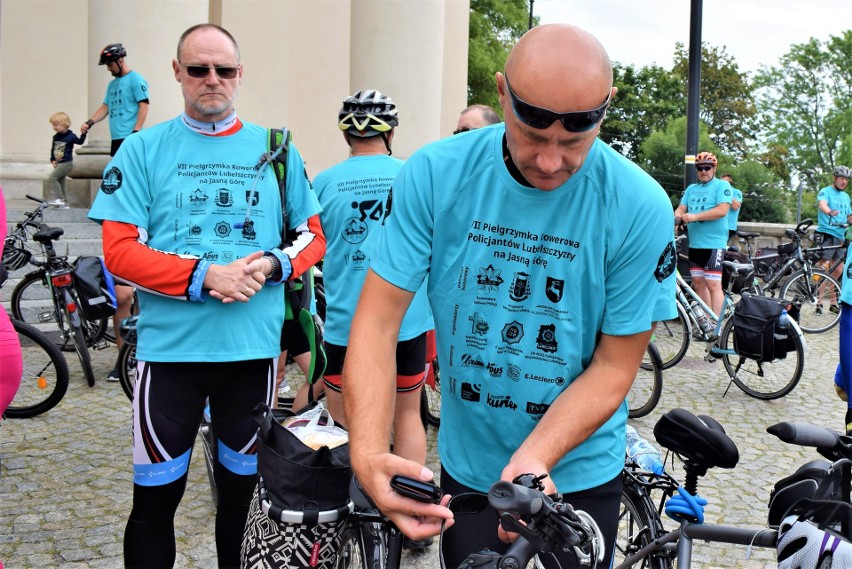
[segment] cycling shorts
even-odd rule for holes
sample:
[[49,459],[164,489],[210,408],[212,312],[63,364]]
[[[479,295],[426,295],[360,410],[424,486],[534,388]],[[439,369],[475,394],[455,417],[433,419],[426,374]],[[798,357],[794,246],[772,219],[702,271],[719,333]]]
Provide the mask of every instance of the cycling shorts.
[[847,250],[842,246],[845,244],[845,240],[828,234],[820,233],[823,238],[822,243],[822,247],[834,247],[836,248],[824,250],[820,252],[820,260],[831,260],[845,256]]
[[706,280],[717,280],[721,281],[724,257],[724,249],[707,249],[689,248],[690,273],[692,277],[704,278]]
[[187,473],[191,454],[206,405],[209,399],[211,424],[218,443],[218,461],[226,469],[239,475],[255,475],[257,471],[256,454],[257,425],[251,412],[259,402],[271,404],[275,383],[275,362],[272,358],[233,362],[186,362],[170,363],[138,361],[133,406],[133,449],[134,483],[143,486],[161,486],[171,483]]
[[309,341],[299,320],[294,319],[290,320],[285,320],[282,330],[280,345],[281,351],[287,351],[289,356],[293,357],[310,352],[310,346]]
[[[396,351],[397,387],[397,392],[403,393],[416,390],[423,384],[425,376],[425,364],[427,343],[426,338],[426,332],[412,339],[398,342]],[[324,375],[324,383],[326,387],[337,392],[341,392],[341,376],[347,347],[326,343],[324,343],[327,359],[326,371]]]

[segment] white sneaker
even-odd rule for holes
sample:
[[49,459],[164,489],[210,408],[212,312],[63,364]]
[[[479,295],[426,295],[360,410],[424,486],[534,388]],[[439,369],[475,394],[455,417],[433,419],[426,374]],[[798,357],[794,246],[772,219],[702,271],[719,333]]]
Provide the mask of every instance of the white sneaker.
[[69,208],[64,201],[60,198],[57,198],[53,200],[48,202],[48,205],[58,209],[69,209]]

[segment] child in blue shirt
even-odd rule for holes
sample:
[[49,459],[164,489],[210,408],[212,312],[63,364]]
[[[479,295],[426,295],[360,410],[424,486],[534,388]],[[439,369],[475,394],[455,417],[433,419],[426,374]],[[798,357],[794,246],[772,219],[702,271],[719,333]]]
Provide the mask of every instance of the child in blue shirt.
[[52,206],[64,209],[69,208],[66,204],[66,187],[65,180],[73,166],[73,148],[74,144],[81,145],[85,143],[86,133],[78,137],[70,129],[71,122],[69,116],[63,112],[56,112],[50,116],[49,121],[56,133],[53,137],[50,155],[50,159],[53,169],[48,179],[49,184],[49,202]]

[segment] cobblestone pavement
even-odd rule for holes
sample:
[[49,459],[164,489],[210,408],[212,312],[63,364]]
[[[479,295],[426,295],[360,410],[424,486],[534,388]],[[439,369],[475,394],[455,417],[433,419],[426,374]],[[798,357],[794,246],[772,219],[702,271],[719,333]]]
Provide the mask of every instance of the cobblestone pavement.
[[[0,429],[0,558],[8,569],[30,567],[113,568],[122,566],[122,534],[131,503],[131,408],[119,385],[102,380],[113,365],[115,348],[94,352],[94,366],[98,380],[93,389],[86,385],[74,354],[67,354],[72,376],[70,389],[61,403],[49,413],[31,419],[2,421]],[[824,334],[806,336],[809,348],[803,380],[789,396],[775,401],[759,401],[746,395],[733,385],[725,396],[728,380],[721,363],[704,363],[700,345],[693,344],[686,360],[664,374],[664,392],[659,407],[650,415],[632,423],[649,438],[654,424],[663,411],[679,406],[718,418],[741,451],[737,469],[711,471],[698,488],[709,501],[707,522],[759,527],[765,523],[767,497],[774,482],[792,472],[799,464],[817,457],[815,451],[788,446],[765,432],[767,426],[783,420],[810,421],[840,430],[843,424],[844,405],[833,393],[832,380],[836,360],[837,329]],[[196,449],[186,494],[177,514],[178,567],[215,568],[213,536],[214,513],[200,447]],[[697,567],[775,567],[774,551],[755,550],[747,561],[745,547],[718,547],[697,543],[694,552]],[[436,544],[422,555],[406,555],[402,566],[415,569],[438,568]],[[430,437],[430,467],[437,469],[433,431]]]

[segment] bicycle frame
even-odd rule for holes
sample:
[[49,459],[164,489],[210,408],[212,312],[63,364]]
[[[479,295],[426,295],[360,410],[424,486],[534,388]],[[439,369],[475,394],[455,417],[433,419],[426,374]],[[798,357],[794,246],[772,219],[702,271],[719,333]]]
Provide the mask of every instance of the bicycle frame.
[[[720,335],[725,322],[731,314],[733,303],[727,291],[724,292],[722,309],[719,316],[705,303],[683,278],[679,273],[677,273],[676,296],[677,302],[681,304],[689,318],[692,330],[702,335],[702,339],[707,345],[706,353],[710,355],[735,354],[732,349],[724,350],[715,345],[715,341]],[[698,324],[695,313],[693,315],[692,301],[697,302],[698,306],[708,318],[715,320],[716,324],[711,334],[704,332]]]

